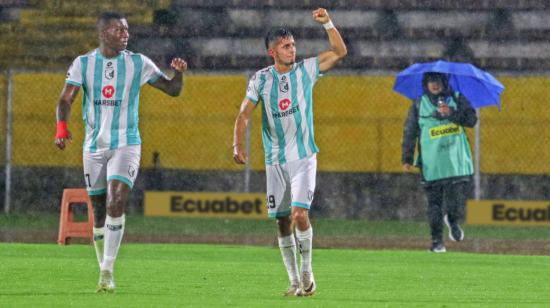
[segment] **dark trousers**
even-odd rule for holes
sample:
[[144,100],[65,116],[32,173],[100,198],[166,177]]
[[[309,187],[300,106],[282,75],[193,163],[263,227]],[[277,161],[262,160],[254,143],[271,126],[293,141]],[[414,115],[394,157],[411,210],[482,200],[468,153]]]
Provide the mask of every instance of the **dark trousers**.
[[427,214],[430,227],[432,241],[443,241],[443,233],[444,223],[443,218],[446,213],[450,224],[460,223],[464,220],[465,205],[467,197],[467,188],[470,182],[461,182],[429,185],[424,187],[428,201],[428,205]]

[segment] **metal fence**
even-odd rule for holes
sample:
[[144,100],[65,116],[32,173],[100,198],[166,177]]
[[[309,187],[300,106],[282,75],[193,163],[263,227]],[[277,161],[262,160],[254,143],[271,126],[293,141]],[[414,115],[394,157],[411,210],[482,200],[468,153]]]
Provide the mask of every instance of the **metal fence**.
[[[325,217],[383,219],[415,219],[424,217],[424,196],[419,184],[418,174],[401,173],[401,143],[403,124],[410,102],[392,91],[393,76],[346,75],[330,74],[319,80],[314,91],[314,106],[316,140],[320,148],[318,182],[312,214]],[[233,163],[231,149],[233,124],[246,89],[248,74],[186,75],[184,90],[179,98],[171,98],[148,86],[143,87],[140,105],[140,130],[142,137],[142,168],[130,200],[129,212],[141,213],[144,190],[229,191],[265,192],[264,166],[260,130],[260,110],[255,111],[249,135],[250,163],[244,168]],[[55,108],[64,80],[64,72],[54,71],[31,72],[15,71],[0,74],[0,145],[4,151],[0,154],[4,175],[0,180],[4,212],[57,211],[63,188],[84,186],[81,158],[83,132],[80,97],[75,101],[69,124],[74,140],[65,151],[59,151],[53,144],[55,129]],[[475,153],[479,176],[470,197],[498,199],[550,199],[550,121],[550,109],[545,99],[545,91],[550,83],[550,78],[537,76],[510,77],[500,76],[505,86],[502,111],[492,108],[480,110],[480,130],[467,132]]]

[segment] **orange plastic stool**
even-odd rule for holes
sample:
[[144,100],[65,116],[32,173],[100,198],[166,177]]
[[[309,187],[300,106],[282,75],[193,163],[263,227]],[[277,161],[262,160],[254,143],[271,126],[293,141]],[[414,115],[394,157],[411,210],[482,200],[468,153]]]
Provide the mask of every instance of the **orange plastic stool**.
[[[90,199],[88,196],[86,189],[64,189],[61,205],[60,221],[58,238],[57,242],[61,245],[66,245],[69,238],[78,237],[88,238],[93,242],[93,221],[94,221],[92,204]],[[76,203],[87,203],[87,212],[88,220],[83,222],[74,222],[74,212],[71,206]]]

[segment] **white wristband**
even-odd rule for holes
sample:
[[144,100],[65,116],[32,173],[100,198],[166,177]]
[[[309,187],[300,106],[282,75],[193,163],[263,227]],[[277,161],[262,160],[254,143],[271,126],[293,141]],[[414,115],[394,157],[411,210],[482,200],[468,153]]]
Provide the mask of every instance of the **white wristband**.
[[323,27],[327,30],[335,28],[334,25],[330,19],[328,22],[323,24]]

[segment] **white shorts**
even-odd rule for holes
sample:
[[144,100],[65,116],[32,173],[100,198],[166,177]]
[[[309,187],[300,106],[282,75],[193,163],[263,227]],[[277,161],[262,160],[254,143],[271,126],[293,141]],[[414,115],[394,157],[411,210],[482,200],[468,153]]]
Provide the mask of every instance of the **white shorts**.
[[85,183],[88,191],[88,195],[97,195],[106,194],[107,190],[107,183],[112,180],[117,180],[126,184],[132,188],[138,173],[141,155],[141,145],[129,145],[116,149],[93,153],[85,151],[83,153],[83,162]]
[[266,165],[266,172],[268,217],[272,218],[289,216],[291,212],[291,206],[309,209],[313,199],[316,182],[316,173],[317,163],[316,154],[313,155],[299,160],[277,165]]

